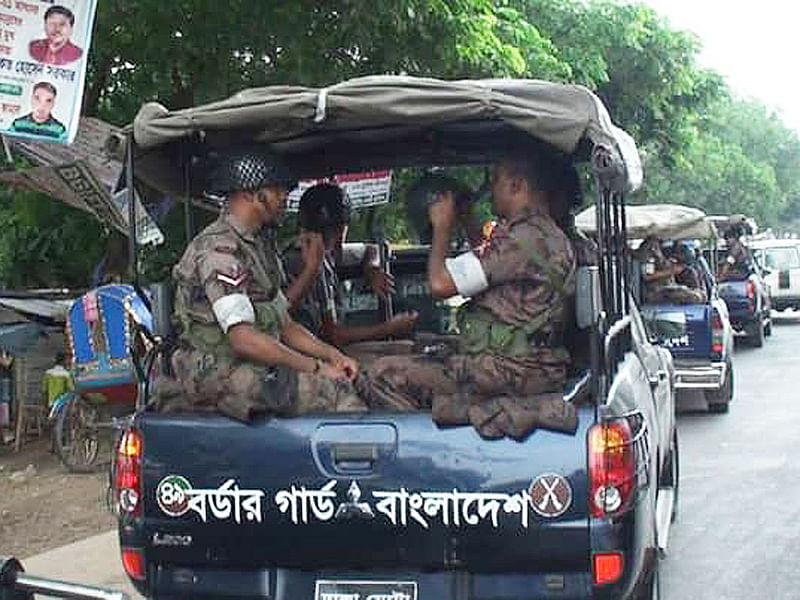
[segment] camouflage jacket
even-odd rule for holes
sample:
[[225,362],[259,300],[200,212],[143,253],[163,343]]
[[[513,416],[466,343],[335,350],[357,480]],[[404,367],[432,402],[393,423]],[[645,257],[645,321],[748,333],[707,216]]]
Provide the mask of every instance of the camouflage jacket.
[[[226,212],[194,238],[173,270],[173,277],[176,283],[175,317],[181,329],[181,342],[205,351],[227,352],[227,329],[237,322],[251,322],[259,329],[277,338],[287,315],[287,302],[281,290],[284,275],[274,243],[258,234],[247,230],[232,214]],[[243,313],[241,306],[252,306],[252,316]],[[234,304],[238,307],[225,309]],[[220,322],[221,313],[225,322]]]
[[[486,289],[472,297],[466,308],[465,321],[469,328],[480,329],[481,323],[473,317],[483,314],[489,317],[488,333],[476,331],[478,339],[489,335],[491,348],[509,348],[508,353],[514,355],[523,352],[526,342],[519,339],[504,341],[503,337],[520,338],[523,333],[535,345],[561,346],[560,337],[566,314],[568,297],[574,294],[576,259],[574,250],[567,236],[545,212],[529,209],[496,227],[489,242],[476,251],[488,285]],[[480,346],[469,341],[470,334],[468,330],[462,337],[463,346],[469,351],[479,351]]]

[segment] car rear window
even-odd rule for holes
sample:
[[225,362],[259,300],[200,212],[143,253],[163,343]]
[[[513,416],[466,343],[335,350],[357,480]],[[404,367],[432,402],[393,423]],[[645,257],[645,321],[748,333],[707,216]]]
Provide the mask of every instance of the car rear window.
[[771,269],[778,270],[784,270],[800,268],[800,257],[796,247],[783,247],[779,248],[770,248],[766,249],[766,266]]

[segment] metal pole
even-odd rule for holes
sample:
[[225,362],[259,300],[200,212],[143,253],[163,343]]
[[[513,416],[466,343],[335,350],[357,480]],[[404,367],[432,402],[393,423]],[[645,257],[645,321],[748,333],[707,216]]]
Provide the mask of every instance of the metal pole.
[[26,593],[35,593],[63,598],[94,600],[128,600],[128,596],[124,592],[108,590],[96,587],[31,577],[20,573],[15,576],[14,589]]
[[138,290],[139,284],[139,279],[137,253],[136,209],[135,202],[134,177],[133,168],[134,163],[133,158],[133,134],[132,132],[127,135],[126,165],[125,163],[126,177],[126,185],[128,200],[129,240],[129,263],[134,287]]

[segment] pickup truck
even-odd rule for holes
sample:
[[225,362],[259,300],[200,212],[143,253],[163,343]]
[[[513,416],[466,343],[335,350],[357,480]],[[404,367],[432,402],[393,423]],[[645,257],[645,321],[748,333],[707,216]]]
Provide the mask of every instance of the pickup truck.
[[[676,510],[679,460],[674,401],[674,372],[670,353],[649,342],[642,318],[624,280],[624,223],[611,220],[624,206],[624,193],[638,186],[641,170],[633,140],[611,123],[599,99],[584,88],[524,80],[453,82],[388,76],[358,79],[320,90],[279,87],[248,91],[215,105],[181,111],[180,123],[191,124],[192,131],[172,128],[173,112],[146,106],[137,118],[135,140],[150,159],[134,169],[135,177],[155,183],[164,170],[150,171],[162,151],[166,161],[176,156],[174,145],[200,129],[206,133],[197,144],[219,143],[228,124],[211,115],[229,109],[240,127],[254,118],[253,130],[308,176],[320,174],[311,168],[321,156],[341,169],[406,167],[420,164],[482,166],[491,163],[497,149],[538,140],[534,151],[557,150],[594,165],[600,187],[597,212],[613,226],[599,237],[598,264],[578,268],[570,346],[591,349],[574,367],[562,397],[577,408],[577,430],[573,435],[539,429],[522,439],[484,439],[470,426],[436,426],[429,413],[312,414],[239,423],[218,415],[137,413],[118,444],[113,477],[123,566],[140,593],[152,598],[240,598],[358,600],[577,598],[658,598],[658,567]],[[399,305],[420,307],[425,301],[424,251],[395,252],[390,264],[398,279]],[[449,335],[448,312],[428,296],[431,335]]]
[[[652,341],[669,350],[674,360],[676,391],[702,390],[709,412],[727,413],[734,394],[733,333],[727,305],[720,296],[712,268],[702,254],[697,257],[696,267],[701,270],[701,281],[705,298],[704,302],[668,301],[642,304],[642,314]],[[659,204],[628,207],[626,211],[627,228],[630,238],[643,240],[649,236],[662,240],[707,240],[714,244],[717,236],[716,229],[701,210],[680,205]],[[645,286],[642,264],[633,260],[632,284],[636,296],[643,299]],[[590,234],[596,231],[591,216],[591,208],[578,215],[577,223]]]
[[753,271],[745,277],[731,278],[718,282],[719,296],[724,300],[729,312],[729,317],[731,325],[736,332],[744,333],[754,347],[763,347],[764,339],[772,335],[771,305],[769,288],[758,266],[754,265]]

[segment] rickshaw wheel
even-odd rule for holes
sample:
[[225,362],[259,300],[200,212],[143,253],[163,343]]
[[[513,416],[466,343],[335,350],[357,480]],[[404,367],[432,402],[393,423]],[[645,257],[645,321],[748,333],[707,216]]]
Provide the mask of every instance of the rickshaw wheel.
[[98,410],[81,397],[77,396],[66,404],[59,414],[55,426],[55,441],[56,450],[63,464],[72,472],[86,473],[96,470],[100,465],[96,464],[99,452],[100,440],[99,431],[97,426],[98,416]]

